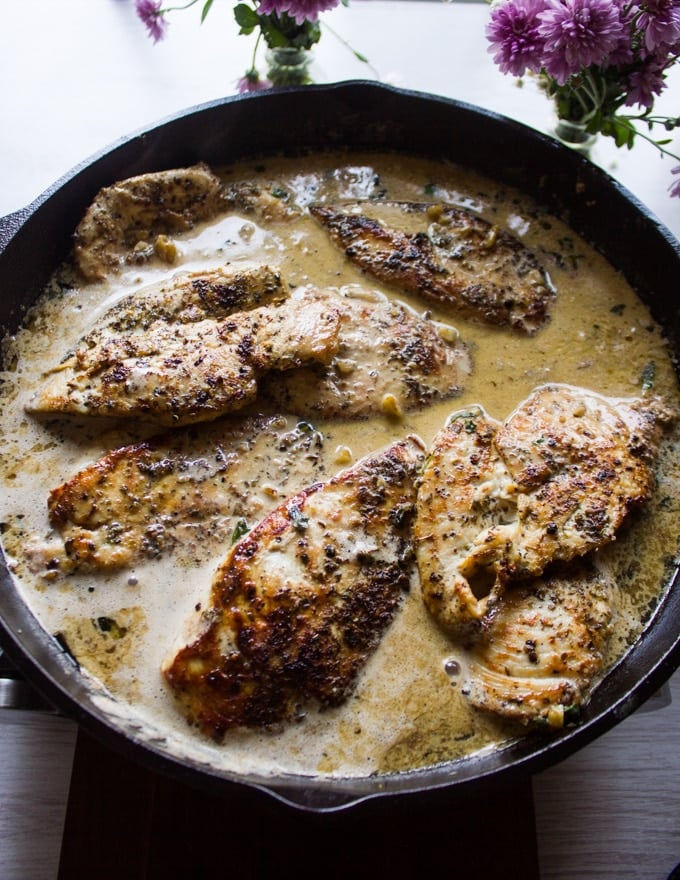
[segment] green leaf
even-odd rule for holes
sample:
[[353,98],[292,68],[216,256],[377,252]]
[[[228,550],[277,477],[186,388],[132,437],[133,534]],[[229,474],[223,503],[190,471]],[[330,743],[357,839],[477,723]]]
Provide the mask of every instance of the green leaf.
[[263,35],[267,44],[271,48],[286,47],[290,45],[289,39],[269,20],[263,18],[260,23]]
[[603,134],[613,137],[617,147],[626,147],[630,150],[634,144],[636,132],[632,124],[627,120],[614,117],[603,120],[602,129]]
[[204,22],[213,4],[214,0],[206,0],[201,13],[201,24]]
[[234,6],[234,16],[237,23],[241,27],[240,34],[249,34],[253,32],[255,28],[259,26],[260,20],[256,12],[248,4],[242,3]]

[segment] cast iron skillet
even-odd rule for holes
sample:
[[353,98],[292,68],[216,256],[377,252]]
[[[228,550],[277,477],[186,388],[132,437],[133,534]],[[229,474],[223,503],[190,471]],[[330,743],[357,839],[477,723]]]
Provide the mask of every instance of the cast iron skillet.
[[[393,150],[454,161],[528,193],[565,220],[622,271],[666,331],[673,352],[680,353],[680,313],[675,300],[680,266],[680,243],[622,187],[582,157],[526,127],[492,113],[453,101],[366,82],[349,82],[231,98],[195,108],[127,138],[70,172],[26,209],[0,221],[0,328],[11,331],[69,250],[71,234],[99,187],[136,174],[203,161],[214,164],[275,153],[295,153],[322,148]],[[680,610],[679,567],[672,571],[666,596],[642,637],[594,691],[580,726],[548,738],[531,736],[491,754],[402,774],[342,780],[292,776],[246,777],[214,770],[168,753],[161,744],[146,741],[132,725],[112,717],[93,700],[71,659],[37,622],[18,595],[3,560],[0,570],[0,639],[17,666],[49,701],[106,743],[154,769],[217,793],[234,784],[244,784],[243,797],[258,789],[306,810],[329,811],[379,798],[383,809],[385,796],[453,796],[516,774],[538,771],[563,758],[615,725],[658,689],[680,663]]]

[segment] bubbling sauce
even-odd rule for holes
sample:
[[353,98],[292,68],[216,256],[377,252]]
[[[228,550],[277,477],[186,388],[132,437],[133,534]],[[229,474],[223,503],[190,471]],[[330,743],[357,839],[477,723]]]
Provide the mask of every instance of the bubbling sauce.
[[[455,166],[393,155],[328,155],[216,169],[227,182],[254,181],[303,208],[311,202],[382,197],[399,200],[443,202],[468,208],[514,233],[539,257],[557,292],[550,322],[532,338],[461,319],[389,289],[362,275],[329,240],[323,229],[306,212],[294,221],[262,221],[234,212],[175,238],[179,257],[172,267],[160,262],[127,269],[101,283],[83,285],[63,266],[18,333],[4,340],[0,427],[0,517],[5,551],[18,590],[46,630],[64,639],[111,716],[171,751],[228,771],[353,776],[411,770],[501,746],[524,731],[468,706],[459,684],[466,654],[427,617],[416,582],[360,679],[357,689],[342,707],[321,712],[311,708],[293,723],[271,731],[232,730],[219,746],[188,726],[178,712],[159,672],[163,661],[182,645],[193,609],[208,602],[212,574],[228,550],[223,539],[201,541],[119,571],[48,576],[33,563],[36,550],[55,540],[47,516],[47,493],[107,451],[152,435],[155,428],[138,423],[28,416],[24,409],[45,371],[53,367],[102,314],[120,298],[176,272],[229,264],[238,267],[265,263],[279,270],[292,287],[305,285],[380,292],[455,328],[472,352],[473,369],[461,396],[394,419],[379,414],[369,420],[316,422],[313,427],[323,441],[306,483],[322,479],[406,434],[416,434],[429,444],[450,413],[476,402],[501,421],[536,387],[547,382],[570,383],[613,397],[635,397],[649,386],[673,408],[680,404],[680,391],[662,332],[621,275],[569,228],[520,194]],[[678,554],[680,458],[676,428],[663,444],[658,463],[658,483],[653,499],[625,524],[617,541],[599,553],[600,564],[609,566],[616,576],[615,627],[606,664],[611,665],[638,636],[659,601],[669,569]],[[275,492],[279,462],[275,455],[243,480],[243,492]],[[281,414],[282,434],[296,422]]]

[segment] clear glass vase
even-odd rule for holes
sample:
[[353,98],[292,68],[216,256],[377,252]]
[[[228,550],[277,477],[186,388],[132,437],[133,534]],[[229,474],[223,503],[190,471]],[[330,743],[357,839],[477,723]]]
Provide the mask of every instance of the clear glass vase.
[[586,130],[586,124],[584,123],[561,118],[557,118],[553,126],[553,132],[560,141],[567,146],[588,156],[597,139],[597,135],[591,133]]
[[312,82],[309,71],[313,58],[312,53],[307,49],[288,47],[269,48],[266,53],[267,69],[267,77],[273,86],[292,86],[308,84]]

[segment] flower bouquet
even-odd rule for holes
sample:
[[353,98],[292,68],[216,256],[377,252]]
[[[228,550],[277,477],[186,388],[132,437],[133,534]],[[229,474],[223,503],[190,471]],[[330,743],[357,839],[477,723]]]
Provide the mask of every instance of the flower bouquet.
[[[309,50],[321,39],[321,29],[318,17],[321,12],[329,11],[347,0],[250,0],[250,2],[238,2],[232,9],[242,35],[256,34],[251,66],[237,84],[238,92],[256,91],[276,86],[300,85],[312,82],[309,73]],[[190,8],[201,2],[201,23],[205,20],[215,0],[191,0],[180,7],[162,6],[162,0],[136,0],[136,11],[155,43],[165,37],[169,23],[168,14]],[[261,77],[257,64],[258,51],[263,40],[268,50],[267,56],[268,64],[267,77]],[[368,63],[363,55],[347,46],[360,61]]]
[[[522,77],[527,73],[536,75],[543,90],[553,99],[558,119],[582,128],[585,134],[611,136],[619,147],[631,148],[638,137],[648,140],[662,153],[680,161],[680,157],[670,151],[668,133],[680,126],[680,118],[654,114],[654,99],[665,89],[668,72],[678,59],[680,51],[680,0],[503,0],[492,7],[486,33],[495,62],[503,73]],[[671,185],[671,195],[680,197],[680,178]],[[679,164],[671,169],[673,174],[680,174]],[[667,137],[657,137],[660,129]]]

